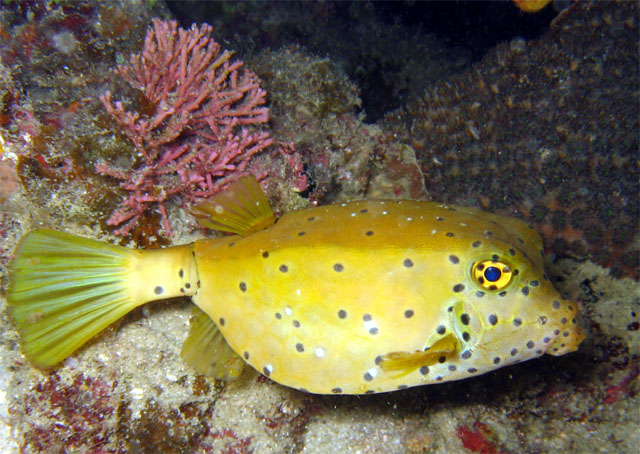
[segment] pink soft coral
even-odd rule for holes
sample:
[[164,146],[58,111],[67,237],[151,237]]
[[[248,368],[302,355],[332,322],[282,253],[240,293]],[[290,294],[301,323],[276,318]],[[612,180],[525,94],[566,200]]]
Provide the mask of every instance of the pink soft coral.
[[126,111],[121,101],[112,101],[112,94],[108,91],[100,98],[107,110],[131,140],[143,162],[135,169],[120,169],[103,162],[95,166],[98,172],[121,180],[120,187],[130,192],[120,207],[112,213],[107,224],[120,227],[114,233],[125,236],[133,229],[142,215],[154,204],[159,208],[165,232],[172,234],[165,204],[170,197],[180,197],[184,205],[213,195],[232,180],[246,174],[245,170],[252,156],[269,146],[273,142],[268,133],[257,130],[256,125],[268,122],[268,108],[264,106],[266,93],[260,86],[260,81],[256,74],[245,69],[241,71],[242,62],[231,60],[232,53],[228,51],[221,52],[220,45],[210,38],[212,27],[206,24],[186,30],[177,27],[176,21],[165,22],[155,19],[146,36],[142,54],[132,55],[129,64],[118,66],[117,73],[133,87],[142,91],[152,108],[151,114]]

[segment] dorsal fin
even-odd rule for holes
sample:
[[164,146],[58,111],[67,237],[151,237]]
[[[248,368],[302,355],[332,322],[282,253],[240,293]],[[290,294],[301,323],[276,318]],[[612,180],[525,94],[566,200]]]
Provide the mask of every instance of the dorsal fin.
[[195,369],[200,374],[220,380],[230,381],[238,378],[242,372],[245,363],[230,347],[211,318],[194,305],[192,312],[192,318],[190,322],[190,332],[183,345],[181,356],[185,362]]
[[248,175],[240,178],[232,183],[226,190],[215,195],[205,202],[195,207],[193,213],[197,218],[199,223],[205,227],[216,230],[233,233],[245,236],[268,227],[275,223],[275,217],[262,189],[254,176]]

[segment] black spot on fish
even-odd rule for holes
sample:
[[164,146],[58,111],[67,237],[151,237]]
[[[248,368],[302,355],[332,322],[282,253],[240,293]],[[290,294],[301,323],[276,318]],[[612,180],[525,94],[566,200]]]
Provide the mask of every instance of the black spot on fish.
[[455,293],[460,292],[464,290],[465,288],[464,284],[459,283],[459,284],[454,285],[453,290]]
[[342,389],[338,387],[336,387],[331,390],[333,394],[338,394],[342,393]]
[[249,360],[250,356],[249,352],[245,351],[244,354],[244,356],[245,360]]
[[224,318],[220,318],[219,321],[220,326],[224,326],[225,324],[225,320]]
[[232,242],[228,244],[228,247],[233,247],[235,244],[235,242]]
[[278,311],[276,314],[275,312],[275,316],[277,319],[281,319],[282,317],[282,316]]
[[454,264],[458,264],[459,263],[459,259],[458,257],[454,255],[450,255],[449,258],[450,262]]
[[472,374],[477,372],[477,369],[475,368],[469,368],[468,371],[469,373],[473,373]]
[[338,313],[338,317],[342,319],[345,319],[347,316],[347,312],[344,310],[339,310]]
[[409,268],[413,267],[414,264],[412,260],[408,258],[403,261],[403,263],[404,267]]
[[368,372],[366,372],[363,377],[364,379],[364,380],[368,381],[372,381],[373,380],[373,376]]
[[299,328],[300,326],[300,322],[297,320],[293,320],[293,322],[292,323],[294,327]]
[[190,283],[185,283],[185,287],[186,289],[190,289],[191,286]]
[[528,296],[529,294],[529,288],[526,286],[524,286],[521,291],[523,295]]
[[523,321],[519,318],[515,318],[513,321],[514,326],[518,327],[521,326],[522,322]]
[[284,273],[288,272],[288,268],[287,265],[282,264],[281,266],[280,264],[279,271],[280,271]]
[[499,364],[501,360],[500,359],[499,357],[494,357],[493,362],[493,363],[497,365],[498,364]]
[[304,348],[303,344],[299,343],[297,343],[296,346],[296,350],[299,352],[304,352],[305,349]]
[[490,324],[495,326],[496,325],[498,320],[496,315],[495,314],[491,314],[490,316],[489,314],[488,320]]
[[304,236],[306,232],[304,231],[300,231],[302,232],[298,232],[298,236]]
[[378,333],[378,328],[376,327],[372,327],[369,331],[370,334],[375,335]]
[[443,325],[439,325],[437,328],[437,333],[440,335],[444,335],[446,332],[446,327]]
[[453,237],[455,236],[454,233],[450,232],[447,232],[446,235],[448,237]]
[[515,348],[512,348],[511,352],[510,350],[510,354],[511,356],[515,356],[518,352],[519,351]]
[[361,208],[360,213],[366,213],[369,211],[366,209],[362,209]]
[[185,270],[181,269],[179,271],[179,277],[182,278],[184,277],[184,271]]
[[531,340],[527,342],[526,347],[529,349],[533,349],[535,345],[535,343]]
[[462,359],[466,359],[465,360],[470,358],[472,354],[471,353],[469,350],[466,350],[462,352],[461,357]]
[[423,375],[427,375],[429,372],[429,368],[426,366],[422,366],[421,368],[420,366],[419,372]]
[[470,334],[467,332],[463,332],[462,336],[464,341],[467,342],[470,340]]
[[461,322],[465,325],[469,325],[470,321],[470,318],[468,314],[464,313],[460,315],[460,318]]
[[382,357],[383,356],[379,355],[375,358],[375,364],[378,365],[382,362]]
[[246,292],[247,288],[247,286],[245,282],[240,282],[239,287],[242,292]]
[[438,361],[439,363],[443,363],[446,362],[446,356],[442,356],[440,357],[439,357]]
[[344,266],[342,264],[338,263],[337,263],[333,265],[333,269],[337,272],[342,272],[344,270]]
[[472,247],[476,248],[480,246],[483,243],[480,241],[475,241],[472,243]]
[[263,259],[264,258],[268,258],[269,257],[269,253],[268,251],[264,251],[262,254]]
[[154,293],[157,295],[159,295],[163,293],[164,291],[163,287],[161,286],[156,286],[154,289]]
[[366,321],[371,321],[372,319],[371,315],[369,314],[364,314],[363,317],[363,321],[368,322]]
[[367,236],[371,236],[375,233],[374,232],[370,230],[366,232],[365,235]]
[[414,311],[412,310],[406,310],[404,313],[405,318],[410,318],[414,315]]

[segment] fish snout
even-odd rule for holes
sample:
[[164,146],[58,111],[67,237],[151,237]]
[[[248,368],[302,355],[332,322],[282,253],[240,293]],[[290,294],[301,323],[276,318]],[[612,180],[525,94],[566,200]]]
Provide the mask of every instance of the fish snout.
[[577,320],[578,314],[574,312],[571,324],[564,324],[559,328],[559,333],[553,342],[549,346],[545,352],[554,356],[559,356],[576,351],[581,343],[585,338],[586,334],[579,321]]

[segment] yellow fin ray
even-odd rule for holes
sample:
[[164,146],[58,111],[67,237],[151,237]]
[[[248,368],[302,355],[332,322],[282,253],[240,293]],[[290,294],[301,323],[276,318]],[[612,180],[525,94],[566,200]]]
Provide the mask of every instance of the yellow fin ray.
[[26,235],[18,247],[10,269],[11,283],[7,295],[11,315],[21,333],[23,352],[36,365],[42,367],[53,366],[71,354],[92,337],[136,307],[146,302],[131,296],[127,282],[127,276],[132,262],[136,260],[139,253],[130,249],[51,230],[35,230]]
[[226,190],[215,195],[206,202],[195,207],[193,214],[197,217],[199,224],[211,229],[233,233],[245,236],[268,227],[275,223],[275,217],[265,195],[255,177],[248,175],[240,178],[231,184]]
[[185,362],[195,369],[198,373],[221,380],[230,381],[236,379],[241,375],[245,363],[230,347],[211,318],[194,305],[190,327],[190,332],[183,345],[181,356]]
[[381,369],[386,372],[400,372],[393,378],[398,378],[406,375],[418,369],[423,366],[430,366],[436,364],[441,357],[449,358],[457,351],[457,342],[454,335],[449,334],[440,339],[431,346],[426,351],[404,352],[393,352],[383,355],[380,365]]

